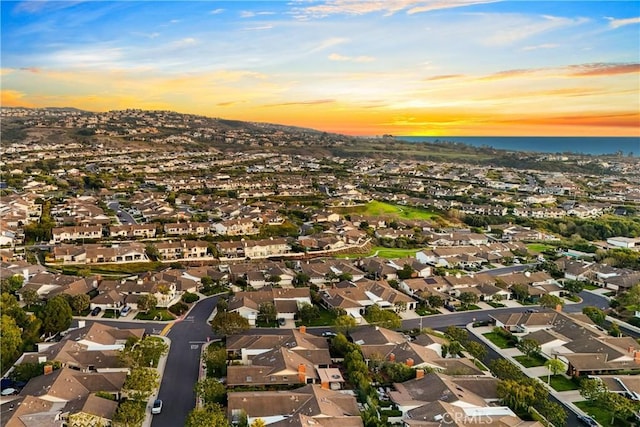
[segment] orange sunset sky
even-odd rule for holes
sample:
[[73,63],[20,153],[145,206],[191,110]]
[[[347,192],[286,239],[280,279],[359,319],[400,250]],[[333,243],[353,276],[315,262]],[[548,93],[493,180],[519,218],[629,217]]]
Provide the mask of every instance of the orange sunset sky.
[[553,2],[442,0],[357,0],[244,2],[100,1],[2,1],[2,38],[1,101],[3,107],[73,107],[94,111],[134,108],[170,110],[222,118],[279,123],[355,135],[481,136],[485,135],[574,136],[640,136],[640,9],[635,1],[557,1]]

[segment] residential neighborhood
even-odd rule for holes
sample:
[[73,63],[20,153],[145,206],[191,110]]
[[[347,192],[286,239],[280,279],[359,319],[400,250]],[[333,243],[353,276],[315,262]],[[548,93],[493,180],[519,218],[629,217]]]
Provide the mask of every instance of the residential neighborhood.
[[230,124],[225,120],[161,111],[128,110],[103,113],[2,107],[3,128],[12,131],[0,150],[0,277],[2,281],[2,389],[0,426],[174,426],[178,425],[255,426],[515,426],[634,425],[640,417],[640,391],[635,376],[640,373],[640,175],[635,157],[567,155],[559,164],[538,153],[503,154],[491,165],[472,161],[348,154],[359,142],[350,137],[266,124]]

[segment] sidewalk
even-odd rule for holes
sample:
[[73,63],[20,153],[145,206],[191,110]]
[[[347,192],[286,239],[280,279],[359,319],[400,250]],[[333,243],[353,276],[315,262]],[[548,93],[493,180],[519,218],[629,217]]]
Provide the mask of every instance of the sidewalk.
[[166,354],[159,359],[157,368],[156,369],[159,374],[159,382],[158,388],[154,394],[149,398],[148,403],[146,409],[146,415],[145,419],[142,424],[142,427],[150,427],[152,422],[153,415],[151,413],[151,408],[155,399],[157,398],[162,380],[164,372],[166,365],[167,358],[169,353],[171,344],[171,340],[165,336],[157,335],[152,335],[152,336],[161,338],[169,347]]

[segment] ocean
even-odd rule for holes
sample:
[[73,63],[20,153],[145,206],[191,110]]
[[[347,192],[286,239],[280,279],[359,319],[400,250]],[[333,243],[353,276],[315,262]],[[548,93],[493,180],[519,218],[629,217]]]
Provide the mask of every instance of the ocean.
[[625,157],[631,153],[636,157],[640,156],[640,137],[507,137],[503,136],[487,137],[472,137],[442,136],[438,137],[420,136],[397,136],[396,139],[414,143],[423,142],[439,143],[455,142],[477,147],[486,146],[501,150],[552,153],[568,153],[594,155],[616,154],[621,152]]

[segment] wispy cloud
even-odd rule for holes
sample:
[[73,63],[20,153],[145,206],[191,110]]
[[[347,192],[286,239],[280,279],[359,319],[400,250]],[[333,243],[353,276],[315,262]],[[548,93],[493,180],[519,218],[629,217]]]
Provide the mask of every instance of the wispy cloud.
[[275,14],[275,12],[267,11],[241,11],[240,13],[240,17],[243,18],[251,18],[256,16],[273,15]]
[[591,64],[587,64],[573,65],[567,68],[571,76],[600,76],[615,75],[633,73],[640,73],[640,63],[593,63]]
[[283,103],[271,104],[264,105],[264,107],[271,107],[290,106],[294,106],[299,105],[304,106],[325,104],[337,102],[333,99],[319,99],[317,100],[302,101],[292,102],[287,102]]
[[359,56],[353,57],[341,55],[336,53],[332,53],[327,57],[332,61],[355,62],[363,63],[376,61],[375,60],[375,58],[368,56]]
[[158,32],[147,33],[137,32],[132,32],[131,34],[135,36],[151,39],[154,39],[160,36],[160,33]]
[[490,35],[482,41],[489,46],[501,46],[508,45],[519,42],[532,37],[558,30],[578,26],[589,22],[588,18],[579,17],[577,18],[559,17],[548,15],[533,16],[521,14],[477,14],[485,17],[489,23],[493,22],[495,29],[490,32]]
[[623,19],[617,19],[610,17],[606,17],[609,21],[609,26],[614,29],[629,25],[636,24],[640,24],[640,17],[627,18]]
[[226,10],[225,9],[219,8],[212,10],[208,13],[211,15],[217,15],[222,13]]
[[317,18],[323,18],[328,16],[337,14],[356,15],[362,15],[376,12],[383,13],[388,16],[404,10],[407,14],[413,14],[442,9],[461,7],[477,4],[492,3],[501,0],[370,0],[366,1],[358,0],[331,0],[323,4],[317,5],[297,7],[293,9],[292,13],[298,18],[302,19]]
[[346,38],[334,37],[322,41],[319,45],[314,48],[310,50],[310,53],[326,50],[327,49],[338,45],[343,44],[349,41],[350,40]]
[[439,75],[426,78],[425,80],[430,81],[445,80],[461,78],[465,77],[465,75],[461,74],[449,74],[445,75]]
[[272,25],[262,25],[264,26],[246,27],[243,29],[246,31],[255,31],[268,30],[274,28],[274,26]]
[[545,43],[537,45],[527,46],[526,46],[521,49],[524,51],[530,51],[542,49],[551,49],[559,47],[559,45],[554,43]]

